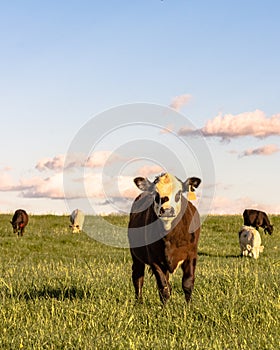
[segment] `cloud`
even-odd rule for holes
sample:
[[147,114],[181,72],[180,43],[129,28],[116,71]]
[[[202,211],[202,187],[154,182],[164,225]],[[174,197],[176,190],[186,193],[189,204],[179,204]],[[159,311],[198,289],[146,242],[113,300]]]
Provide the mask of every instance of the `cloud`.
[[272,144],[270,145],[265,145],[265,146],[253,149],[250,149],[246,150],[239,155],[239,157],[251,156],[256,155],[260,155],[265,156],[270,155],[276,153],[280,151],[280,148],[276,145]]
[[63,182],[63,173],[61,173],[45,178],[37,178],[39,177],[29,179],[22,182],[22,187],[17,189],[22,191],[21,195],[25,198],[43,198],[60,199],[64,199]]
[[0,191],[11,191],[14,185],[14,182],[10,174],[9,174],[5,171],[1,171],[0,174]]
[[16,181],[6,174],[0,174],[0,192],[18,192],[21,197],[28,198],[54,198],[58,199],[64,198],[63,189],[63,173],[59,173],[54,175],[50,177],[42,178],[38,176],[34,176],[29,178],[23,178]]
[[192,98],[193,97],[189,94],[182,94],[184,95],[180,95],[173,98],[171,102],[170,107],[178,111],[185,105],[189,103],[189,102]]
[[152,165],[150,166],[144,166],[138,169],[137,171],[137,175],[139,176],[148,177],[155,176],[163,172],[164,172],[164,170],[161,166],[157,165]]
[[174,128],[174,125],[172,124],[168,124],[167,126],[160,130],[160,134],[167,134],[173,132]]
[[178,134],[183,136],[190,135],[201,134],[206,137],[219,137],[223,139],[229,139],[244,136],[252,136],[258,138],[263,138],[276,135],[280,135],[280,114],[272,115],[270,118],[266,116],[264,112],[260,110],[256,110],[252,112],[246,112],[235,115],[231,114],[226,114],[224,115],[220,114],[213,119],[208,121],[203,128],[195,130],[187,128],[183,128],[179,129]]
[[65,155],[58,155],[52,158],[44,158],[38,161],[38,162],[35,167],[36,169],[40,171],[51,170],[62,170],[64,166],[65,160]]
[[[257,203],[249,197],[243,197],[236,199],[232,199],[228,197],[219,196],[215,196],[212,203],[211,209],[209,214],[227,215],[242,214],[245,208],[251,208],[264,211],[268,213],[279,214],[280,212],[280,205],[274,205],[262,203]],[[242,224],[243,220],[241,215],[240,225]]]
[[94,168],[101,168],[112,164],[115,162],[122,160],[122,157],[116,153],[115,153],[111,151],[96,151],[88,158],[85,164],[85,167]]
[[61,171],[64,169],[68,169],[81,167],[94,168],[98,168],[106,166],[104,165],[109,165],[121,159],[119,155],[114,153],[110,151],[97,151],[88,157],[82,154],[78,154],[64,155],[63,154],[55,156],[52,158],[44,158],[38,161],[35,168],[41,172],[49,170],[54,171]]

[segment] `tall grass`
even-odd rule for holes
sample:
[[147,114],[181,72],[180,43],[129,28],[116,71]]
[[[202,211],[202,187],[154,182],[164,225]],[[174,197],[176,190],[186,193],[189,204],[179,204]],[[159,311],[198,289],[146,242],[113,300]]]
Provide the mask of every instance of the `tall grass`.
[[[177,271],[171,278],[173,288],[171,298],[164,308],[160,303],[154,278],[147,269],[145,279],[143,304],[136,304],[131,279],[131,259],[128,249],[110,247],[93,240],[84,233],[72,234],[68,228],[68,216],[31,216],[23,238],[18,238],[13,234],[8,215],[0,215],[0,349],[226,349],[278,349],[280,344],[279,325],[280,302],[279,298],[280,264],[279,250],[280,246],[280,216],[273,216],[272,220],[276,228],[272,236],[261,234],[265,249],[258,260],[240,257],[237,233],[243,219],[238,216],[210,216],[204,221],[199,244],[199,259],[197,267],[195,287],[191,304],[186,305],[181,285],[181,270]],[[126,217],[106,218],[111,222],[124,226],[128,223]],[[97,235],[102,235],[102,225],[95,228]]]

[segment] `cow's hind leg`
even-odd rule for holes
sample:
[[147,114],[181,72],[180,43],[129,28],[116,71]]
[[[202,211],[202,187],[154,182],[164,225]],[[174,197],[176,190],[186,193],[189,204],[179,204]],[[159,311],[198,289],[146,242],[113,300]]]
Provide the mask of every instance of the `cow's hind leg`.
[[132,271],[132,279],[135,291],[136,299],[140,301],[142,301],[142,289],[144,281],[144,278],[145,264],[140,261],[134,256],[132,255],[133,260]]
[[185,294],[185,298],[188,303],[190,301],[194,285],[195,275],[196,262],[196,258],[188,258],[183,262],[182,267],[183,272],[182,285],[183,290]]
[[167,271],[162,270],[157,264],[153,264],[151,267],[154,274],[156,278],[159,292],[160,298],[163,304],[165,304],[168,299],[170,298],[171,292],[171,286],[168,280],[169,280],[169,272]]

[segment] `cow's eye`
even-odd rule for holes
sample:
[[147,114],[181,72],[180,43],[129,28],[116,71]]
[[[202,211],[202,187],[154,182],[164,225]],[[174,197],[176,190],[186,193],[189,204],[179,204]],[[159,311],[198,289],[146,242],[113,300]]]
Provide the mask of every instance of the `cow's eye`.
[[158,193],[156,192],[155,197],[155,201],[159,206],[160,202],[160,197]]
[[182,191],[181,190],[177,192],[175,196],[175,202],[178,202],[180,200]]

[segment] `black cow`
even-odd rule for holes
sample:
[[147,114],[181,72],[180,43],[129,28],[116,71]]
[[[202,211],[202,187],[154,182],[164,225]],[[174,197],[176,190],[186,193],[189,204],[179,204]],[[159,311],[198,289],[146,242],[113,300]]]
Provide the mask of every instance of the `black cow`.
[[194,285],[196,264],[197,260],[197,249],[200,231],[200,220],[198,212],[192,203],[188,201],[182,194],[188,190],[194,191],[194,187],[198,187],[201,181],[200,179],[194,177],[190,178],[183,182],[171,174],[166,173],[157,177],[154,182],[150,182],[147,178],[139,177],[134,179],[136,186],[143,191],[135,200],[132,206],[128,228],[128,235],[133,263],[132,268],[132,279],[135,290],[136,298],[142,300],[142,288],[144,280],[144,272],[146,264],[150,266],[152,271],[156,278],[158,288],[161,301],[165,303],[171,295],[171,287],[169,281],[169,273],[173,273],[177,267],[181,265],[183,271],[182,286],[187,303],[190,299]]
[[245,209],[243,213],[244,223],[244,225],[249,226],[256,227],[254,228],[259,229],[261,226],[264,230],[265,234],[268,233],[271,235],[273,231],[273,225],[271,225],[267,215],[265,212],[253,209]]
[[13,227],[13,232],[18,234],[18,236],[23,236],[24,230],[26,226],[28,223],[28,215],[25,210],[21,209],[17,209],[19,210],[16,210],[13,216],[12,221],[10,221]]

